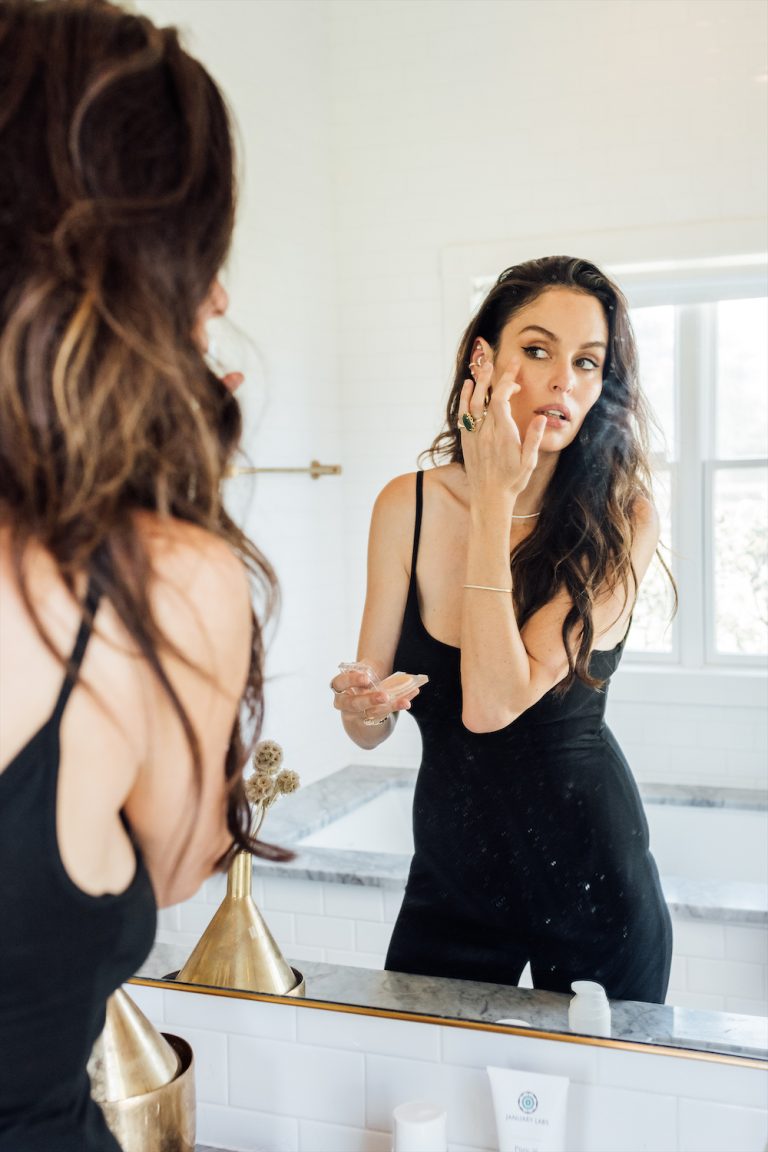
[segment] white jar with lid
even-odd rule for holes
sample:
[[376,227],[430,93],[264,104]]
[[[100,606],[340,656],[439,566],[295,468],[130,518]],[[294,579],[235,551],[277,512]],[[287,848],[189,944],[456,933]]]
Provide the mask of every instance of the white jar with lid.
[[445,1111],[424,1100],[416,1100],[399,1105],[394,1109],[393,1152],[447,1152],[447,1117]]
[[572,1031],[597,1036],[611,1036],[611,1011],[604,987],[597,982],[582,980],[572,982],[571,987],[575,995],[570,1001],[568,1013],[569,1027]]

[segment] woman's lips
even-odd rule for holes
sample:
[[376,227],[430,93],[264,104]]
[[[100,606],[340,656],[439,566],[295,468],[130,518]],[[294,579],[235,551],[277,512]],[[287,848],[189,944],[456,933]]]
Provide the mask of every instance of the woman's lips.
[[546,418],[546,428],[562,429],[569,423],[571,418],[568,409],[561,405],[556,404],[542,407],[536,410],[536,415],[544,415]]

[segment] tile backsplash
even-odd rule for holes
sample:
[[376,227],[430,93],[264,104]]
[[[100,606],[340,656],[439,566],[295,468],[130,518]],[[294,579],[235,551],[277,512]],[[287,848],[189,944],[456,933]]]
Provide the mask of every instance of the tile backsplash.
[[662,1055],[378,1017],[131,985],[126,990],[161,1030],[185,1036],[194,1048],[197,1071],[198,1141],[243,1152],[390,1152],[392,1110],[399,1102],[424,1097],[447,1111],[450,1152],[493,1152],[497,1147],[491,1096],[485,1067],[490,1064],[570,1077],[566,1148],[577,1152],[765,1152],[768,1073],[763,1069],[674,1055]]
[[[253,895],[282,951],[294,961],[311,960],[382,969],[393,924],[402,900],[402,889],[266,876],[260,877],[256,868]],[[677,915],[673,916],[674,954],[667,1003],[682,1007],[768,1016],[768,933],[763,925],[708,921]],[[158,940],[194,948],[225,892],[225,877],[216,877],[208,881],[195,897],[183,904],[160,912]]]

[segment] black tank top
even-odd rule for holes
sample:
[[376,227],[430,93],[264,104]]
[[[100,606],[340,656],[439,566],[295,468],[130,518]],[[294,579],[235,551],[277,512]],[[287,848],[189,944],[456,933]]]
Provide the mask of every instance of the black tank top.
[[[413,702],[412,713],[427,739],[433,728],[455,723],[468,738],[479,734],[468,733],[461,723],[460,649],[433,638],[423,623],[419,606],[416,574],[423,506],[423,471],[416,474],[416,511],[410,581],[402,630],[395,658],[395,667],[408,671],[430,674],[430,683]],[[562,725],[567,722],[568,740],[575,740],[582,735],[590,737],[600,732],[605,712],[607,682],[618,666],[624,645],[623,641],[610,650],[593,650],[590,660],[590,674],[605,682],[602,689],[593,689],[577,679],[565,695],[551,690],[507,727],[494,732],[478,735],[478,746],[510,745],[514,748],[551,739],[551,725],[558,725],[558,738],[562,737]]]
[[83,619],[72,654],[70,668],[51,716],[0,774],[0,1152],[120,1152],[92,1098],[86,1066],[94,1042],[104,1026],[106,998],[141,966],[152,945],[156,926],[156,905],[149,877],[137,846],[135,876],[122,894],[93,896],[82,891],[67,875],[59,853],[56,828],[56,807],[61,720],[85,652],[99,596],[90,585]]

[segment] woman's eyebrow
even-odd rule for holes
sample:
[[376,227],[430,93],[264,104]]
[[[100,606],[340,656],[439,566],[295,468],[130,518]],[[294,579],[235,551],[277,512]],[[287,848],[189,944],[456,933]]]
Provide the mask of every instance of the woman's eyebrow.
[[[527,332],[534,331],[542,334],[554,342],[559,344],[560,340],[559,337],[542,326],[534,325],[529,325],[520,331],[519,336]],[[597,347],[606,350],[607,346],[605,342],[601,341],[592,341],[584,343],[579,347],[584,348],[588,348]]]

